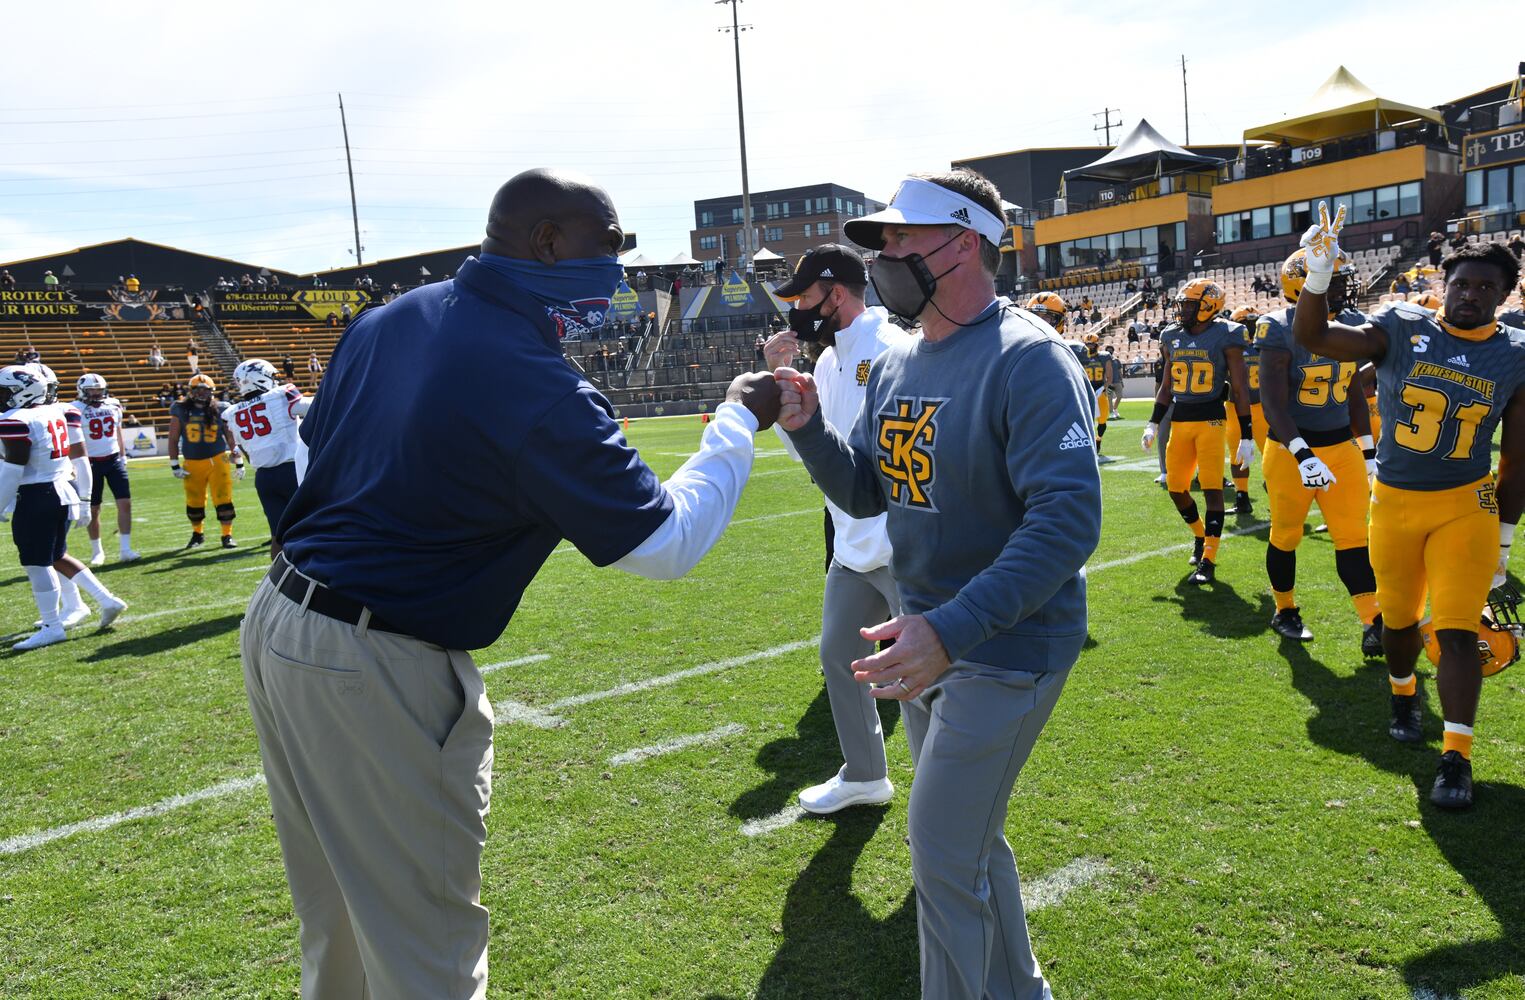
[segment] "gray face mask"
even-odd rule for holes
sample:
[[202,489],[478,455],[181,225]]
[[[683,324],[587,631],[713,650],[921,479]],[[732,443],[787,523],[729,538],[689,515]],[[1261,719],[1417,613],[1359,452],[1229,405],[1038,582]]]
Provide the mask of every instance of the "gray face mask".
[[933,275],[926,263],[927,258],[939,252],[961,236],[961,231],[926,255],[913,253],[901,258],[882,254],[875,258],[870,269],[870,279],[884,307],[907,323],[914,323],[929,304],[936,290],[938,280],[958,268],[957,264],[938,275]]

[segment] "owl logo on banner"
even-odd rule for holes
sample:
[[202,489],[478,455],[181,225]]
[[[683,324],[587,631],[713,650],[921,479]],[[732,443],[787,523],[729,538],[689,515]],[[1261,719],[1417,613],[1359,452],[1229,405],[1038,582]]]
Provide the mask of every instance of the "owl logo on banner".
[[890,484],[890,501],[905,507],[937,512],[931,493],[936,478],[935,455],[938,416],[948,398],[895,397],[877,415],[878,470]]

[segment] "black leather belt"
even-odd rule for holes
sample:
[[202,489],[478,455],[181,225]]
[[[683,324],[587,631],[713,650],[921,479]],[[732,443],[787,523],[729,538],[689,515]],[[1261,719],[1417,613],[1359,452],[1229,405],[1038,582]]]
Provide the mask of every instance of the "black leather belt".
[[[268,577],[282,595],[300,605],[306,600],[306,609],[347,624],[358,625],[365,609],[363,604],[341,595],[323,585],[300,574],[281,554],[273,561]],[[407,635],[407,631],[372,614],[367,629]],[[311,587],[311,598],[307,598]]]

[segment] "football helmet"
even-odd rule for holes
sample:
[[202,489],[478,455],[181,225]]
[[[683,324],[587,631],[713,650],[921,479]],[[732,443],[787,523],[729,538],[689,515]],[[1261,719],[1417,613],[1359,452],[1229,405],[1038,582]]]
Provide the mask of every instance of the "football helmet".
[[28,365],[11,365],[0,368],[0,411],[36,406],[44,402],[47,394],[47,386],[45,381],[37,371]]
[[1032,296],[1023,307],[1034,313],[1054,328],[1056,332],[1062,335],[1065,330],[1067,309],[1064,300],[1055,292],[1040,292]]
[[1100,335],[1096,332],[1092,331],[1085,334],[1082,339],[1089,355],[1094,356],[1099,353],[1101,341]]
[[59,389],[59,380],[55,372],[49,367],[39,361],[31,362],[27,367],[34,371],[42,380],[46,388],[44,403],[50,404],[57,401]]
[[1433,312],[1437,312],[1443,307],[1443,300],[1438,296],[1432,293],[1426,292],[1421,294],[1413,300],[1413,304]]
[[[1512,586],[1505,585],[1490,592],[1487,604],[1482,612],[1478,629],[1477,646],[1483,677],[1491,677],[1520,659],[1520,636],[1525,633],[1525,624],[1518,615],[1522,597]],[[1426,654],[1432,664],[1438,665],[1441,651],[1430,620],[1427,616],[1419,625]]]
[[1258,321],[1259,315],[1253,307],[1243,306],[1233,311],[1231,318],[1233,322],[1246,326],[1248,328],[1253,328]]
[[107,382],[101,375],[94,373],[84,373],[77,381],[76,385],[79,399],[93,406],[97,406],[104,402],[107,397]]
[[211,402],[215,388],[215,383],[209,376],[203,373],[198,373],[190,380],[187,393],[189,400],[204,405]]
[[1192,279],[1185,284],[1175,298],[1179,321],[1182,327],[1188,330],[1198,323],[1212,320],[1224,307],[1226,297],[1223,288],[1215,282],[1204,278]]
[[273,390],[279,385],[277,371],[273,365],[264,359],[254,358],[241,362],[235,369],[233,376],[235,390],[241,398],[246,399]]
[[[1336,259],[1334,272],[1327,294],[1327,304],[1330,314],[1334,315],[1346,308],[1357,285],[1358,274],[1353,259],[1342,249]],[[1307,279],[1306,248],[1299,248],[1286,259],[1279,272],[1281,286],[1285,300],[1290,303],[1296,303]]]

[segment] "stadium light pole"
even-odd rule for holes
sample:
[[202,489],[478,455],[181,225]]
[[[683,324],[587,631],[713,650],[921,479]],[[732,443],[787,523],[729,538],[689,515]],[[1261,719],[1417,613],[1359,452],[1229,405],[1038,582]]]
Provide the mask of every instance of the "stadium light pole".
[[750,198],[745,132],[739,37],[741,31],[750,29],[752,25],[740,25],[738,19],[738,7],[741,0],[715,0],[716,5],[731,4],[734,24],[729,28],[720,27],[719,32],[730,32],[733,37],[735,57],[736,89],[737,94],[743,209],[743,257],[741,263],[741,273],[745,274],[753,255],[753,217]]
[[357,266],[363,264],[362,252],[364,248],[361,246],[357,207],[351,154],[347,130],[347,125],[342,98],[342,93],[338,93],[338,99],[345,150],[353,220],[355,245],[354,252]]

